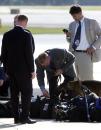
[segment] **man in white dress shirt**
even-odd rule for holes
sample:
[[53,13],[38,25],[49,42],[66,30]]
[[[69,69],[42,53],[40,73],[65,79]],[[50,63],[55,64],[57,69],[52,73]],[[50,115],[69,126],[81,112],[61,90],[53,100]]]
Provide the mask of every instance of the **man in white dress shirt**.
[[86,18],[83,16],[81,7],[77,5],[75,5],[71,7],[69,12],[72,16],[74,20],[69,26],[69,31],[66,33],[67,39],[70,43],[69,46],[69,50],[75,55],[76,59],[75,63],[75,67],[77,71],[78,74],[79,72],[79,76],[81,80],[93,80],[93,62],[99,62],[101,57],[99,57],[101,52],[100,48],[101,44],[101,29],[98,24],[96,20]]

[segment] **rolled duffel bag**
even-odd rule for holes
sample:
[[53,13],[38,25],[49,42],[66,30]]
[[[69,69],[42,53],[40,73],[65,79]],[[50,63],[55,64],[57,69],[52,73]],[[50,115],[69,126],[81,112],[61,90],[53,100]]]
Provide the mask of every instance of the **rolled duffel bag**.
[[42,96],[38,96],[35,98],[36,97],[32,97],[31,103],[30,116],[32,118],[44,119],[48,119],[49,117],[48,109],[49,103],[49,99],[46,98]]
[[94,108],[92,117],[94,121],[101,122],[101,97],[97,98],[99,99],[96,99]]

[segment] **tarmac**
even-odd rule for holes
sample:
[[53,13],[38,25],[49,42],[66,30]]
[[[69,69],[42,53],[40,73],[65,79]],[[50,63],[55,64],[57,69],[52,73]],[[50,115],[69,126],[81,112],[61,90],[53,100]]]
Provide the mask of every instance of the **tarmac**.
[[94,129],[99,130],[100,127],[101,129],[101,123],[78,123],[62,122],[57,122],[53,120],[37,120],[37,122],[33,124],[17,124],[17,125],[13,123],[13,119],[11,118],[6,119],[8,118],[6,118],[2,118],[4,119],[0,119],[0,130],[67,130],[65,129],[72,130],[96,130]]

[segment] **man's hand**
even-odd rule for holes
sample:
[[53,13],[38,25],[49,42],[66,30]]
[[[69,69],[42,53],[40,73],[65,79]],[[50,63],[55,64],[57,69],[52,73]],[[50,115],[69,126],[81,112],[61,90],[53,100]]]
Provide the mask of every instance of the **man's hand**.
[[58,69],[57,71],[56,69],[55,76],[58,76],[62,74],[63,72],[63,70],[62,69]]
[[87,54],[91,56],[95,51],[96,50],[92,47],[88,47],[90,48],[87,48],[86,52],[87,50]]
[[43,96],[46,96],[44,97],[49,98],[50,97],[48,91],[46,90],[43,91]]
[[4,80],[0,80],[0,86],[2,86],[4,82]]
[[71,35],[71,33],[69,32],[67,32],[65,33],[67,37],[70,37]]
[[34,79],[36,75],[35,72],[32,72],[31,74],[31,78]]

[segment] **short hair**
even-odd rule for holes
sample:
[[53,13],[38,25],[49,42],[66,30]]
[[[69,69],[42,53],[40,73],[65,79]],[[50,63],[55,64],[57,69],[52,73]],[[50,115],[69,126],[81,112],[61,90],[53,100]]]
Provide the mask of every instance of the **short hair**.
[[72,16],[73,14],[77,14],[81,12],[82,12],[82,10],[80,6],[78,5],[74,5],[72,6],[71,7],[69,12]]
[[14,18],[15,19],[13,20],[18,19],[19,14],[18,16],[17,14]]
[[38,62],[41,66],[43,64],[48,55],[48,54],[44,52],[45,53],[41,53],[38,57],[37,60],[38,58]]
[[18,15],[18,21],[26,21],[24,20],[28,21],[28,17],[24,15]]
[[16,15],[14,18],[14,26],[16,26],[18,20],[18,16],[20,15]]

